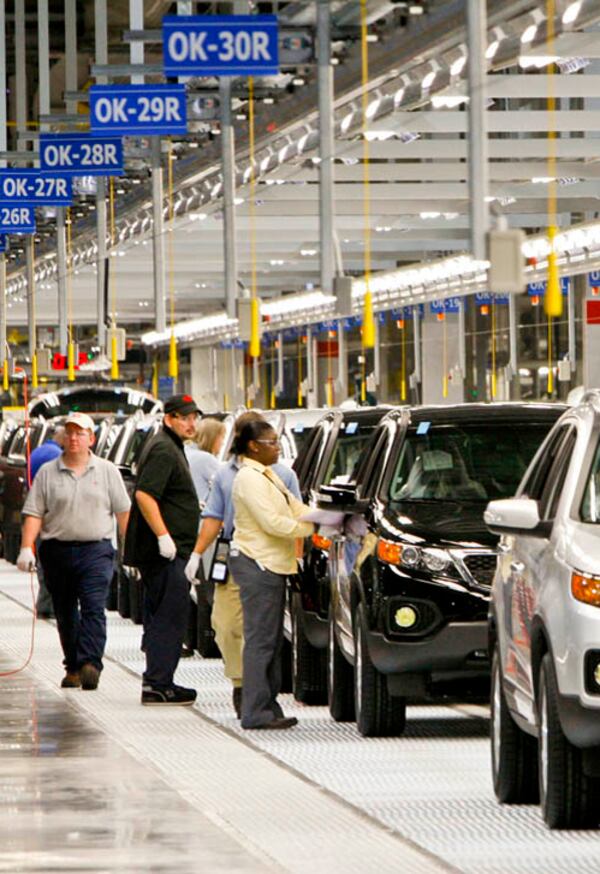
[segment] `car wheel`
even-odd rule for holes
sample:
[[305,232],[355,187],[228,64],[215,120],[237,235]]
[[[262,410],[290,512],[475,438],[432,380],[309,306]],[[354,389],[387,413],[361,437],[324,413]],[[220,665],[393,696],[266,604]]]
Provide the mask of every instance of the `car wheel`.
[[499,802],[510,804],[538,803],[539,795],[536,739],[520,729],[514,721],[508,708],[502,684],[499,647],[495,646],[492,664],[491,693],[491,751],[494,791]]
[[220,658],[220,651],[215,640],[215,634],[211,624],[211,619],[212,607],[208,599],[204,585],[196,586],[196,606],[197,628],[197,649],[199,654],[205,658]]
[[327,697],[330,714],[336,722],[346,722],[354,720],[353,670],[341,651],[336,638],[333,618],[330,612],[328,639],[327,674]]
[[406,699],[392,696],[388,692],[386,677],[375,668],[369,655],[366,637],[366,619],[362,603],[357,609],[354,624],[355,646],[355,706],[357,727],[360,734],[366,737],[374,737],[397,736],[403,733],[406,720]]
[[291,601],[292,646],[292,688],[295,699],[303,703],[317,705],[326,703],[327,695],[326,654],[321,650],[317,649],[311,645],[304,631],[304,615],[300,593],[293,593]]
[[600,781],[586,777],[583,771],[581,751],[570,743],[563,733],[559,718],[558,703],[558,689],[551,656],[548,652],[542,659],[538,689],[539,759],[540,801],[544,820],[551,829],[583,828],[596,826],[600,820],[599,791]]

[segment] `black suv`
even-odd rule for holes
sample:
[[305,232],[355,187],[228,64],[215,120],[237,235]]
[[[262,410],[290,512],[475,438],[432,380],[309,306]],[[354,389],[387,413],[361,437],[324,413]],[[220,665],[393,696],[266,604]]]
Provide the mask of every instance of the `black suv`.
[[487,617],[489,593],[495,569],[497,539],[485,527],[482,514],[489,500],[513,495],[523,474],[544,437],[565,408],[561,405],[509,404],[451,406],[394,410],[381,420],[357,472],[355,485],[321,487],[319,503],[324,507],[337,506],[354,515],[346,523],[347,536],[335,540],[328,560],[332,585],[329,621],[327,677],[330,713],[338,721],[355,719],[363,736],[386,736],[404,731],[407,699],[483,693],[488,687]]
[[[328,558],[331,541],[318,533],[305,540],[302,565],[291,591],[285,621],[286,636],[292,643],[292,688],[296,699],[308,704],[326,703],[326,659],[330,589]],[[304,502],[313,503],[316,490],[323,484],[349,482],[378,423],[391,407],[376,407],[329,412],[317,423],[294,464]]]

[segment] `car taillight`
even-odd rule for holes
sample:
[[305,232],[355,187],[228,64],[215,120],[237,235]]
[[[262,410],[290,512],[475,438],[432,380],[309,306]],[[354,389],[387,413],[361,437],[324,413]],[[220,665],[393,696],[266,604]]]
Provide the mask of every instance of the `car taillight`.
[[574,598],[579,601],[593,606],[600,607],[600,578],[581,574],[573,571],[571,579],[571,588]]
[[393,541],[389,541],[383,538],[379,538],[377,546],[378,559],[386,563],[398,565],[401,563],[402,555],[402,544]]
[[312,543],[315,548],[323,550],[328,551],[331,545],[332,541],[328,538],[316,533],[312,535]]

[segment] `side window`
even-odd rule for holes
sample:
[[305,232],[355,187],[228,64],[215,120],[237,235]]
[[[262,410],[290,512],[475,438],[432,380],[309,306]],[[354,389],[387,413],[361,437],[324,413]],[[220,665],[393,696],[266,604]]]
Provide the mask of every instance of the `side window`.
[[576,442],[577,432],[574,427],[570,427],[561,443],[553,464],[546,481],[540,500],[540,517],[546,520],[554,519],[564,483],[569,467],[573,450]]
[[566,434],[572,426],[564,425],[551,432],[542,446],[535,465],[531,470],[521,490],[519,495],[540,501],[548,477]]
[[365,453],[368,458],[366,466],[364,470],[364,477],[359,481],[360,498],[369,498],[373,495],[381,477],[383,462],[386,456],[389,442],[389,433],[387,429],[383,429],[379,432],[379,436],[366,448]]
[[319,450],[326,438],[324,426],[320,426],[314,429],[313,433],[302,454],[298,456],[293,466],[298,477],[301,491],[306,492],[309,487],[309,478],[316,468]]

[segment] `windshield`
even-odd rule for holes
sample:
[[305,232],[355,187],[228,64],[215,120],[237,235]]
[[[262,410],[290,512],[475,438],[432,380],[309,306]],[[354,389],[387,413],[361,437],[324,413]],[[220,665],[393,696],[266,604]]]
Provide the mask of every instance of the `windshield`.
[[361,425],[357,421],[345,423],[340,430],[323,479],[323,484],[327,485],[334,481],[352,481],[356,467],[364,449],[374,430],[375,425]]
[[597,447],[591,469],[588,477],[584,495],[581,507],[581,521],[594,524],[600,524],[600,442]]
[[389,496],[392,501],[448,500],[483,503],[493,500],[513,496],[533,456],[553,423],[515,422],[484,422],[469,424],[438,424],[423,422],[408,429],[390,485]]

